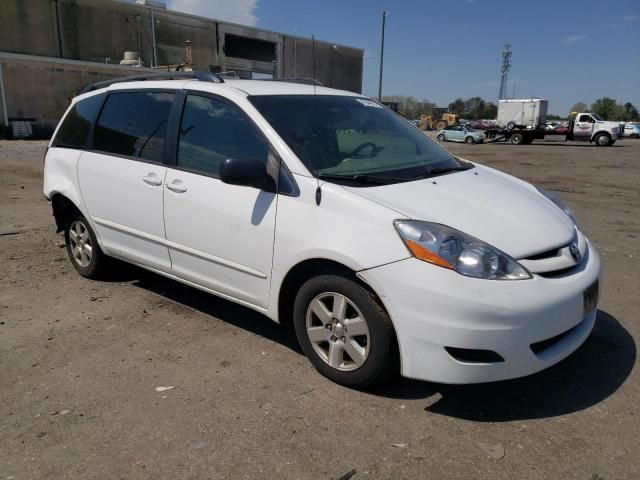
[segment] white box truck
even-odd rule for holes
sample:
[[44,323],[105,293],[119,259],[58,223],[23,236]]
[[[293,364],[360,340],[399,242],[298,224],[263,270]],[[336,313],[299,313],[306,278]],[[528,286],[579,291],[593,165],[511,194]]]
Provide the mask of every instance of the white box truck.
[[[543,139],[547,136],[553,135],[557,137],[557,133],[549,132],[545,127],[548,104],[548,100],[536,98],[526,98],[524,99],[513,99],[499,100],[497,119],[499,126],[498,128],[486,130],[484,135],[491,141],[505,141],[514,144],[530,144],[536,139]],[[561,134],[565,140],[586,141],[601,146],[612,145],[624,135],[624,125],[617,122],[605,121],[595,113],[573,112],[566,133]]]
[[545,125],[548,106],[548,101],[543,99],[532,98],[528,99],[511,99],[499,100],[498,107],[497,121],[506,126],[517,126],[521,128],[536,128],[540,125]]

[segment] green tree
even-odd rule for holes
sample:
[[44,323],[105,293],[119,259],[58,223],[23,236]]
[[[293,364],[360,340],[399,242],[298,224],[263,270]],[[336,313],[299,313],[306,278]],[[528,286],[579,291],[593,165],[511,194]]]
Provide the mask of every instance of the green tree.
[[448,107],[449,111],[456,114],[461,115],[465,112],[465,102],[460,98],[457,99],[453,101],[455,102],[450,103]]
[[578,102],[572,106],[569,113],[576,112],[578,113],[582,112],[586,112],[588,111],[588,107],[585,103],[581,102]]
[[614,99],[607,97],[603,97],[598,99],[592,104],[591,109],[592,112],[597,114],[606,120],[615,120],[615,118],[619,112],[617,103]]
[[474,119],[481,118],[483,113],[484,108],[486,102],[482,98],[478,97],[473,97],[468,99],[464,102],[465,106],[464,113],[464,118]]
[[622,119],[626,121],[638,121],[640,118],[640,114],[635,106],[632,103],[628,102],[623,105],[623,111],[624,115],[623,115]]
[[493,119],[497,118],[497,106],[495,103],[491,102],[487,102],[484,107],[483,111],[480,117],[484,119]]

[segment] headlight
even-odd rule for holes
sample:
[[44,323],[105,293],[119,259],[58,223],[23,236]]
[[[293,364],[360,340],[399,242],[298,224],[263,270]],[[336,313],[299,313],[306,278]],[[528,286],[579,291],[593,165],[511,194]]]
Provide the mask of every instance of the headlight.
[[453,270],[463,275],[475,278],[498,280],[516,280],[533,278],[527,270],[506,254],[488,244],[455,229],[442,225],[423,221],[409,220],[396,220],[395,225],[397,230],[408,249],[418,259],[446,268]]
[[576,227],[581,231],[581,226],[575,214],[561,198],[555,194],[546,190],[541,187],[536,186],[536,189],[543,195],[552,202],[566,214],[573,222]]

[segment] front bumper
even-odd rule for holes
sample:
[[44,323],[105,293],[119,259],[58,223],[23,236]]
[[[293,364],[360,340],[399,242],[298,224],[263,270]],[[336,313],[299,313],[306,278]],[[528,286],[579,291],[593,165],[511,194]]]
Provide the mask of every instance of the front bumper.
[[[411,258],[360,272],[359,276],[377,292],[388,311],[395,327],[400,349],[403,376],[424,380],[455,384],[487,382],[525,376],[547,368],[568,356],[586,340],[595,323],[596,309],[583,313],[583,292],[600,278],[601,269],[599,256],[589,243],[583,262],[570,271],[555,277],[534,276],[532,280],[496,281],[475,279]],[[492,363],[460,361],[448,353],[445,347],[460,349],[486,350],[498,353],[505,361]],[[546,348],[533,350],[531,346],[557,336],[562,337],[541,345]]]

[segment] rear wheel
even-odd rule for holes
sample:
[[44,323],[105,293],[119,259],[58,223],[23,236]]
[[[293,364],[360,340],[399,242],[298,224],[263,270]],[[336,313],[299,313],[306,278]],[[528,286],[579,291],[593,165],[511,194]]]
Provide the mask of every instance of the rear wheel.
[[473,144],[475,143],[475,139],[471,136],[467,136],[465,139],[465,143],[469,144]]
[[89,278],[97,278],[104,270],[107,262],[107,258],[100,249],[95,235],[85,217],[78,213],[68,220],[64,233],[66,248],[70,261],[78,273],[84,277]]
[[355,388],[362,388],[383,382],[396,371],[398,354],[395,335],[389,316],[372,293],[352,279],[339,275],[325,274],[313,278],[304,283],[297,294],[294,306],[294,324],[297,337],[302,349],[316,369],[326,377],[338,383]]
[[514,133],[513,135],[512,133],[510,140],[512,144],[514,144],[519,145],[524,143],[524,135],[520,133]]
[[606,146],[610,145],[611,141],[611,139],[609,135],[605,133],[600,133],[595,137],[594,142],[599,146]]
[[444,134],[440,134],[437,136],[437,140],[441,142],[443,142],[447,139],[446,138]]

